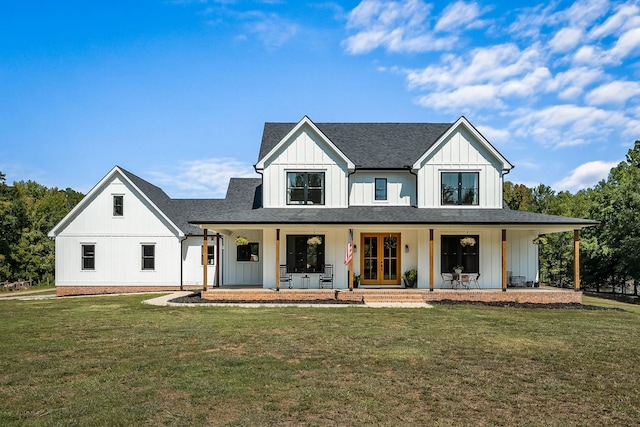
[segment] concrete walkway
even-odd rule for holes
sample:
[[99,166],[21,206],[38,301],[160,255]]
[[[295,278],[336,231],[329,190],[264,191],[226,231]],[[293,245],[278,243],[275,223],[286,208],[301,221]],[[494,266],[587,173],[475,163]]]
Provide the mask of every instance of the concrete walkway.
[[334,304],[324,303],[320,304],[306,303],[175,303],[170,301],[177,298],[187,296],[193,293],[189,291],[179,291],[174,293],[143,301],[144,304],[159,306],[181,306],[183,307],[210,306],[214,307],[219,306],[234,306],[248,308],[271,307],[293,307],[336,308],[357,307],[380,308],[432,308],[432,306],[426,303],[373,302],[362,304]]

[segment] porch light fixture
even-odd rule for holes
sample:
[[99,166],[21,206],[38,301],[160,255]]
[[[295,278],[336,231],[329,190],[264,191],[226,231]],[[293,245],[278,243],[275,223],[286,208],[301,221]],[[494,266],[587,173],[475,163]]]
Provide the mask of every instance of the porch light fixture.
[[354,244],[353,247],[353,252],[357,252],[357,245]]
[[408,253],[409,251],[409,246],[407,243],[405,246],[405,252]]

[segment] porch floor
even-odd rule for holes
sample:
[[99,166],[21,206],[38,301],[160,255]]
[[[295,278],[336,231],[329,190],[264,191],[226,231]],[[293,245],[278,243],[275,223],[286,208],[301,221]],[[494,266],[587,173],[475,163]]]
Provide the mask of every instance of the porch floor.
[[214,301],[307,301],[325,300],[352,301],[370,303],[380,302],[399,303],[410,303],[442,301],[447,300],[477,302],[509,302],[543,304],[562,303],[582,303],[582,292],[564,289],[548,288],[509,288],[506,292],[499,289],[473,289],[469,290],[447,289],[435,289],[431,291],[427,289],[367,289],[357,288],[351,291],[347,289],[283,289],[277,290],[258,287],[238,287],[224,286],[220,288],[210,288],[201,294],[202,298]]

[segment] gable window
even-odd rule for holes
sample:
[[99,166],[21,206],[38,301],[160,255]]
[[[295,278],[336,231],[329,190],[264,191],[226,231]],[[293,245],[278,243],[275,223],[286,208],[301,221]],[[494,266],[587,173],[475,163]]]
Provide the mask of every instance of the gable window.
[[324,194],[325,172],[287,172],[287,204],[292,205],[324,205],[325,198]]
[[387,200],[387,179],[385,178],[375,178],[375,200]]
[[479,195],[479,172],[443,172],[441,177],[442,179],[442,205],[478,205]]
[[455,267],[459,266],[463,267],[463,273],[479,273],[479,235],[443,235],[441,238],[441,273],[452,273]]
[[95,244],[82,244],[82,270],[95,270]]
[[155,245],[151,244],[142,244],[142,270],[155,270]]
[[287,253],[287,271],[291,273],[318,273],[323,271],[325,250],[325,235],[287,235],[287,245],[286,249]]
[[245,245],[237,245],[237,261],[259,261],[259,243],[255,242],[250,242]]
[[123,216],[123,195],[114,195],[113,198],[113,216]]
[[[207,245],[207,265],[214,265],[215,261],[215,252],[214,254],[215,246],[213,245]],[[202,266],[203,255],[203,251],[204,245],[201,245],[201,253],[200,258],[201,264]]]

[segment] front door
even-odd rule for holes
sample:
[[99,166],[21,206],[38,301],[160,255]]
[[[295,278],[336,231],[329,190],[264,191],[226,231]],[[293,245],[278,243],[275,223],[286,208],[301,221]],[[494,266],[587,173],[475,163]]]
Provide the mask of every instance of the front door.
[[364,285],[399,285],[401,277],[400,270],[400,233],[363,233],[361,236],[361,264],[362,268],[361,277],[361,283]]

